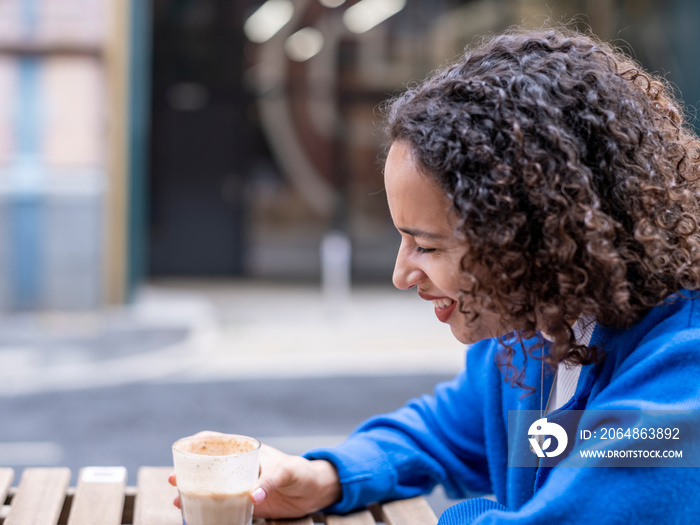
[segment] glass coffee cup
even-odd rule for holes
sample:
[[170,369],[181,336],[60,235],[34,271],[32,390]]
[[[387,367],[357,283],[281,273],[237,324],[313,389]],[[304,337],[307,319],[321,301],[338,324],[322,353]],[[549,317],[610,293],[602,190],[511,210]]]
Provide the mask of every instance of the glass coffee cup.
[[249,494],[258,477],[260,441],[248,436],[210,432],[206,432],[178,440],[172,445],[173,458],[183,520],[186,525],[251,525],[252,521],[253,504]]

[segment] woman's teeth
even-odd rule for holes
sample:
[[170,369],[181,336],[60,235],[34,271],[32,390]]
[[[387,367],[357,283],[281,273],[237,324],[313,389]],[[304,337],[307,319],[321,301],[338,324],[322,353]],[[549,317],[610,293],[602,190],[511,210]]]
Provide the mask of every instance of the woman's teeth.
[[447,298],[442,298],[438,299],[432,300],[433,305],[437,308],[439,309],[443,309],[448,307],[454,303],[455,302],[451,299]]

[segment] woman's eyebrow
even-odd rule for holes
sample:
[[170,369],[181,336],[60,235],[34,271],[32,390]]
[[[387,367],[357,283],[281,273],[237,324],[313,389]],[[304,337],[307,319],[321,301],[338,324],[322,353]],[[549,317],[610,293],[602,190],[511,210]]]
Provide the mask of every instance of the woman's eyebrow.
[[425,230],[409,228],[399,228],[399,231],[414,237],[417,237],[437,240],[445,238],[445,235],[440,234],[426,231]]

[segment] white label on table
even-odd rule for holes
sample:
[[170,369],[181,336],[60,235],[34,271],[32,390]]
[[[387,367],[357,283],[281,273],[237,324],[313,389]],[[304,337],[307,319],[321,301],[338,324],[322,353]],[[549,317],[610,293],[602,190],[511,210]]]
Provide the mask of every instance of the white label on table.
[[86,467],[82,469],[80,479],[84,483],[118,483],[126,481],[127,471],[125,467]]

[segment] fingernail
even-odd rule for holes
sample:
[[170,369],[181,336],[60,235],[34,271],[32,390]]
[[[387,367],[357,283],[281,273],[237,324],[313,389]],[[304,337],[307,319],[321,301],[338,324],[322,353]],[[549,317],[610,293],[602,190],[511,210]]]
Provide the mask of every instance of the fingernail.
[[252,491],[251,495],[253,500],[256,504],[261,502],[266,498],[266,494],[264,490],[260,487],[258,487]]

